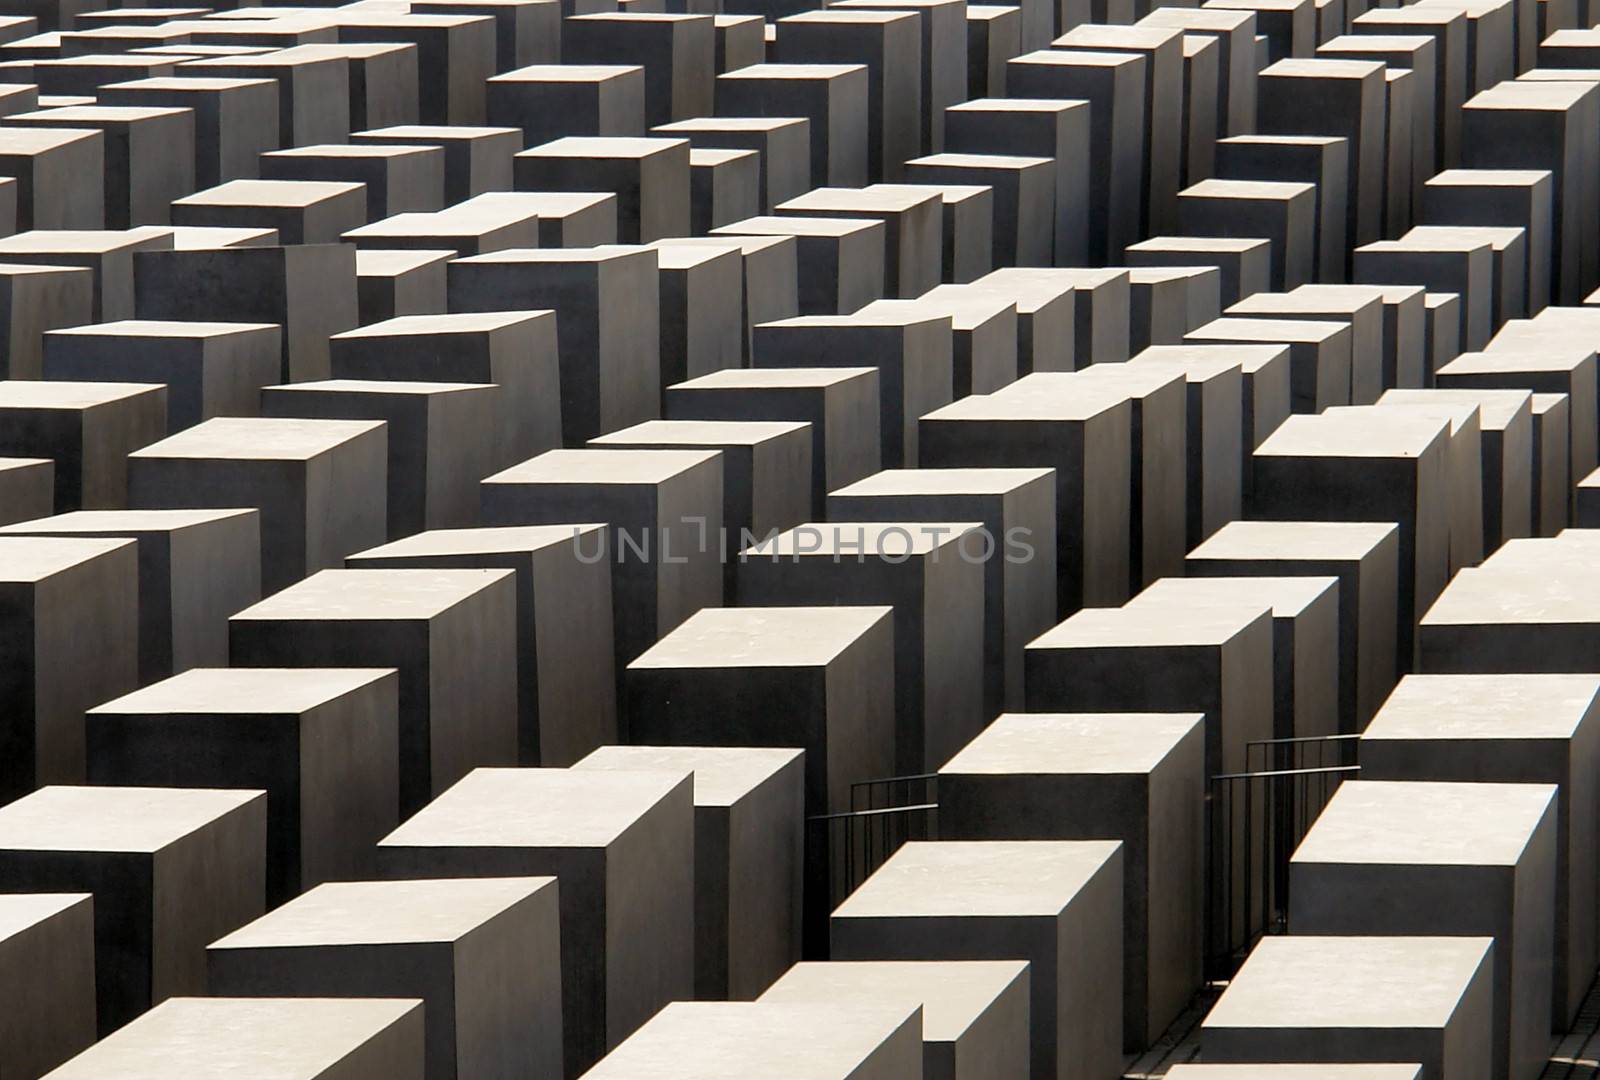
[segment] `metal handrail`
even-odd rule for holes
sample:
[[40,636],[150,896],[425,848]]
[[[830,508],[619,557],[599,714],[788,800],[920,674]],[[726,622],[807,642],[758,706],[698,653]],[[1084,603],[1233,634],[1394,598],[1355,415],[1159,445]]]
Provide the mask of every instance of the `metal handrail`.
[[857,818],[920,811],[938,810],[938,803],[921,803],[899,806],[834,812],[808,816],[807,821],[823,821],[852,818]]

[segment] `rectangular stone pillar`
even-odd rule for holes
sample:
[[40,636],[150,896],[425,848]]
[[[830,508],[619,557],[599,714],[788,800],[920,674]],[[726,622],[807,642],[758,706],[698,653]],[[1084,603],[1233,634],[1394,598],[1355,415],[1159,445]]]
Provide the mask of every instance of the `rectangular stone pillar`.
[[1567,447],[1570,443],[1570,407],[1567,395],[1534,393],[1532,398],[1535,435],[1534,443],[1535,503],[1535,536],[1554,537],[1569,525],[1570,465]]
[[812,187],[810,120],[804,117],[735,117],[709,116],[683,120],[657,126],[652,130],[660,136],[688,139],[694,148],[742,150],[756,150],[760,154],[758,199],[761,213],[772,213],[776,205],[803,194]]
[[711,114],[713,106],[715,72],[715,33],[711,14],[626,12],[579,14],[564,21],[559,35],[562,64],[626,64],[643,68],[642,103],[646,126]]
[[947,468],[887,470],[830,493],[827,505],[829,522],[976,520],[988,533],[989,556],[982,560],[985,574],[984,621],[984,716],[1023,707],[1022,661],[1024,645],[1055,623],[1056,554],[1055,477],[1046,469]]
[[974,99],[951,107],[945,116],[946,144],[951,151],[962,153],[1017,154],[1053,158],[1055,178],[1053,265],[1089,265],[1090,118],[1092,109],[1087,101],[1038,98],[1003,98]]
[[1364,728],[1395,682],[1396,591],[1398,587],[1398,527],[1387,523],[1299,522],[1236,522],[1225,527],[1188,555],[1187,571],[1195,577],[1228,577],[1240,575],[1333,577],[1338,580],[1339,672],[1337,700],[1340,732],[1353,733]]
[[711,374],[667,388],[665,409],[668,419],[801,421],[811,425],[811,519],[823,520],[826,494],[878,472],[881,466],[879,370],[872,367],[734,369]]
[[262,560],[261,583],[264,592],[276,592],[312,572],[335,564],[347,554],[381,542],[384,536],[387,436],[381,421],[299,420],[268,418],[215,418],[128,455],[129,504],[136,508],[231,508],[252,505],[261,511]]
[[884,468],[910,467],[919,464],[918,418],[953,401],[953,335],[951,318],[910,304],[891,310],[878,309],[849,316],[805,316],[759,325],[755,331],[753,358],[756,367],[858,366],[868,362],[879,369],[881,454]]
[[[1120,1067],[1122,1019],[1122,911],[1124,852],[1116,841],[992,841],[974,842],[918,842],[903,846],[835,911],[831,920],[832,955],[840,959],[1026,959],[1030,960],[1031,1069],[1033,1076],[1066,1078],[1108,1076]],[[1082,943],[1075,964],[1052,963],[1067,939]],[[1025,884],[1032,901],[1022,902],[1016,891]]]
[[1587,133],[1592,132],[1600,105],[1600,86],[1591,82],[1563,82],[1541,83],[1517,81],[1496,86],[1473,97],[1463,111],[1462,164],[1470,168],[1549,169],[1552,182],[1552,234],[1555,242],[1551,294],[1564,304],[1577,303],[1600,274],[1600,237],[1588,235],[1600,218],[1600,203],[1595,202],[1600,181]]
[[[107,1036],[171,996],[199,995],[205,988],[205,946],[263,913],[267,793],[257,790],[207,790],[164,788],[47,786],[0,807],[0,870],[11,888],[27,892],[92,892],[97,910],[124,915],[95,921],[95,1013],[100,1036]],[[114,1075],[121,1067],[103,1057],[115,1043],[104,1042],[69,1067],[84,1077]],[[169,1055],[161,1067],[174,1065]]]
[[[564,1075],[580,1075],[667,1003],[693,994],[694,944],[692,775],[684,771],[478,769],[380,842],[378,856],[385,877],[392,880],[556,875],[571,887],[558,892],[563,943],[559,967]],[[546,812],[530,814],[518,810],[543,805]]]
[[797,749],[657,746],[604,746],[575,765],[578,770],[667,770],[692,772],[694,779],[695,876],[695,994],[698,999],[745,1001],[759,997],[800,959],[805,818],[803,753]]
[[1054,219],[1054,182],[1052,161],[1045,158],[991,154],[942,153],[907,161],[906,177],[915,183],[987,186],[993,188],[992,263],[996,266],[1042,266],[1050,264],[1050,226]]
[[178,788],[259,788],[267,793],[265,897],[275,906],[323,881],[370,875],[375,869],[374,845],[399,822],[398,674],[390,669],[234,669],[218,667],[187,671],[96,707],[87,715],[88,779],[94,784]]
[[1128,598],[1132,477],[1132,405],[1128,398],[1098,390],[1075,396],[1035,392],[970,397],[926,415],[922,420],[923,467],[1048,467],[1056,471],[1057,537],[1057,614],[1070,613],[1084,606],[1118,605]]
[[1177,346],[1155,346],[1134,356],[1135,362],[1160,365],[1183,374],[1186,384],[1187,410],[1186,488],[1186,548],[1193,548],[1222,526],[1242,516],[1242,469],[1245,456],[1243,447],[1247,434],[1245,423],[1245,378],[1240,360],[1224,356],[1225,348]]
[[888,999],[922,1004],[922,1032],[923,1072],[964,1080],[985,1076],[1014,1080],[1028,1076],[1028,1028],[1029,974],[1024,961],[987,961],[977,960],[921,961],[812,961],[795,965],[762,996],[761,1002],[842,1005],[849,1008],[880,1008]]
[[0,461],[0,523],[8,524],[50,516],[53,508],[54,462],[50,459],[3,457]]
[[796,276],[797,308],[798,315],[848,315],[885,295],[886,226],[881,220],[837,217],[765,216],[749,218],[710,230],[711,236],[735,239],[778,236],[794,240],[796,251]]
[[1272,263],[1272,244],[1269,238],[1179,237],[1156,237],[1130,245],[1125,249],[1124,258],[1129,266],[1215,266],[1221,274],[1220,299],[1224,308],[1253,293],[1268,289]]
[[[1550,1037],[1557,852],[1557,787],[1547,784],[1503,784],[1360,780],[1342,784],[1291,858],[1291,918],[1304,935],[1366,934],[1376,937],[1453,933],[1493,936],[1492,970],[1491,1074],[1498,1077],[1538,1076],[1547,1062]],[[1453,837],[1485,834],[1491,829],[1496,842],[1477,846],[1468,857],[1446,855]],[[1431,897],[1441,891],[1459,897],[1463,889],[1476,898],[1473,905],[1436,904]]]
[[1143,172],[1146,59],[1135,53],[1051,49],[1018,57],[1008,63],[1007,91],[1020,98],[1079,99],[1090,101],[1090,158],[1103,164],[1089,176],[1089,262],[1103,264],[1114,261],[1120,251],[1139,239],[1143,195],[1139,185]]
[[1498,225],[1524,229],[1526,265],[1525,284],[1528,316],[1537,315],[1550,301],[1553,235],[1552,173],[1543,169],[1519,170],[1463,169],[1442,171],[1425,183],[1420,221],[1432,225]]
[[261,168],[268,179],[291,180],[339,181],[364,184],[366,191],[366,223],[404,212],[437,212],[444,207],[444,150],[434,147],[351,144],[342,146],[311,146],[271,152],[261,156]]
[[891,603],[895,608],[895,766],[900,776],[936,770],[983,728],[984,571],[979,558],[985,550],[981,522],[807,523],[743,552],[739,569],[738,597],[742,605],[788,604]]
[[1288,293],[1259,293],[1229,308],[1228,316],[1272,320],[1341,321],[1350,327],[1351,375],[1350,399],[1352,404],[1371,404],[1376,402],[1386,387],[1384,376],[1384,358],[1389,351],[1381,292],[1377,287],[1306,284]]
[[138,541],[139,631],[137,637],[140,682],[153,682],[193,667],[226,665],[226,618],[261,598],[260,526],[257,512],[247,509],[214,510],[123,510],[79,511],[6,526],[4,534],[38,536],[128,538]]
[[[0,995],[7,1003],[8,1024],[0,1033],[0,1052],[21,1077],[39,1077],[89,1048],[95,1039],[93,896],[81,892],[0,896],[0,955],[9,974],[0,984]],[[48,979],[35,979],[36,965],[46,957],[51,966]]]
[[512,157],[524,145],[518,128],[453,126],[426,124],[398,124],[391,126],[353,132],[350,136],[351,143],[384,143],[437,146],[445,152],[445,205],[452,205],[485,192],[508,191],[512,188]]
[[134,313],[140,319],[276,323],[282,326],[282,381],[301,381],[328,377],[328,337],[358,325],[354,247],[344,244],[312,244],[177,251],[138,251],[134,256]]
[[1594,789],[1587,763],[1596,752],[1594,679],[1586,676],[1550,675],[1413,675],[1405,678],[1363,735],[1360,751],[1364,778],[1379,780],[1538,783],[1559,785],[1557,808],[1554,979],[1554,1026],[1570,1025],[1586,990],[1586,976],[1596,950],[1594,875],[1587,869],[1595,863]]
[[626,245],[575,249],[518,249],[458,259],[449,266],[449,299],[452,312],[504,312],[544,306],[555,312],[558,330],[563,441],[569,447],[601,433],[660,415],[660,339],[657,255],[654,250]]
[[1417,409],[1366,407],[1334,411],[1321,416],[1293,416],[1256,451],[1256,484],[1250,509],[1255,516],[1270,520],[1394,521],[1399,523],[1399,669],[1410,670],[1417,621],[1443,589],[1449,570],[1450,532],[1446,491],[1449,473],[1450,423]]
[[616,676],[613,643],[611,563],[594,555],[604,551],[603,525],[555,525],[429,531],[347,557],[350,568],[493,568],[517,571],[518,757],[522,765],[568,766],[596,747],[617,740]]
[[885,297],[914,299],[940,283],[942,251],[942,205],[936,192],[907,185],[883,185],[860,189],[819,188],[778,205],[775,211],[780,216],[796,215],[829,218],[855,218],[883,221],[885,242]]
[[1351,381],[1350,364],[1353,335],[1349,323],[1306,319],[1225,317],[1187,334],[1185,343],[1198,344],[1247,343],[1284,345],[1290,349],[1292,411],[1301,414],[1317,414],[1328,408],[1349,403]]
[[1489,240],[1469,235],[1430,236],[1426,233],[1413,238],[1379,241],[1354,250],[1353,279],[1361,283],[1422,284],[1431,291],[1455,293],[1459,299],[1459,329],[1461,345],[1469,350],[1482,349],[1493,332],[1495,308],[1494,277],[1494,252]]
[[1305,279],[1334,284],[1345,280],[1348,164],[1348,139],[1305,135],[1246,135],[1220,140],[1216,146],[1218,176],[1225,179],[1306,183],[1313,184],[1314,227],[1312,268]]
[[[1420,1076],[1488,1076],[1493,989],[1491,937],[1354,937],[1297,935],[1262,938],[1201,1025],[1209,1061],[1264,1063],[1285,1060],[1328,1062],[1388,1062],[1399,1056],[1421,1064]],[[1339,1037],[1330,1043],[1323,1023],[1338,1023]],[[1314,1026],[1305,1019],[1309,1014],[1319,1018]]]
[[646,243],[666,237],[689,235],[689,142],[679,139],[568,136],[518,153],[514,159],[514,183],[519,190],[587,191],[596,189],[615,192],[618,197],[618,238],[624,243]]
[[[305,1075],[323,1076],[341,1073],[358,1080],[383,1077],[405,1080],[423,1080],[423,1002],[415,999],[369,1000],[330,1000],[184,997],[164,1003],[59,1069],[53,1076],[74,1080],[152,1069],[173,1069],[188,1075],[249,1071],[277,1065],[302,1070]],[[323,1041],[305,1039],[308,1027],[327,1033]]]
[[[545,310],[402,316],[335,335],[329,342],[334,380],[377,384],[383,380],[410,380],[414,391],[434,379],[459,386],[493,384],[498,387],[490,416],[473,421],[484,425],[479,435],[489,435],[489,464],[491,468],[505,467],[560,445],[563,425],[559,400],[552,391],[559,385],[556,313]],[[445,487],[434,494],[456,500],[454,514],[476,514],[471,499],[465,507]],[[458,464],[481,469],[482,460],[475,455]],[[447,452],[463,449],[453,440],[438,447]],[[416,485],[417,476],[393,478],[396,483]],[[467,482],[473,487],[486,472]],[[578,397],[577,387],[567,392]],[[399,437],[391,431],[391,443]]]
[[1444,124],[1452,123],[1459,129],[1459,113],[1446,119],[1441,98],[1441,40],[1421,33],[1397,33],[1391,35],[1354,33],[1338,36],[1318,47],[1318,55],[1333,58],[1363,59],[1386,63],[1392,75],[1395,71],[1410,71],[1414,77],[1408,83],[1411,102],[1410,146],[1410,177],[1406,196],[1412,222],[1421,220],[1423,183],[1438,170],[1438,134]]
[[1003,715],[939,771],[941,837],[965,841],[1119,840],[1123,845],[1124,869],[1123,1051],[1136,1054],[1155,1043],[1192,997],[1201,980],[1204,897],[1204,726],[1199,714],[1057,714],[1014,713]]
[[1254,11],[1206,7],[1156,7],[1141,19],[1137,25],[1181,29],[1187,39],[1206,38],[1217,42],[1220,78],[1215,103],[1217,117],[1215,131],[1220,138],[1247,135],[1256,130],[1256,63],[1255,42],[1258,18]]
[[776,1055],[786,1058],[803,1056],[819,1080],[842,1080],[861,1075],[916,1076],[923,1062],[922,1013],[920,1005],[905,1000],[860,1007],[834,1002],[823,1004],[674,1001],[585,1075],[594,1080],[625,1080],[644,1070],[654,1070],[666,1080],[736,1080],[760,1069]]
[[1235,11],[1246,11],[1255,14],[1256,34],[1265,40],[1265,62],[1257,65],[1256,71],[1285,59],[1309,57],[1313,55],[1318,38],[1318,14],[1313,0],[1204,0],[1200,8]]
[[491,1080],[558,1080],[562,1077],[560,939],[556,878],[510,877],[485,880],[411,881],[349,881],[322,885],[213,943],[207,950],[209,985],[212,994],[286,999],[353,996],[420,997],[426,1034],[422,1074],[429,1080],[476,1076]]
[[399,806],[402,817],[415,811],[479,765],[509,764],[517,759],[515,578],[510,570],[426,569],[333,570],[321,571],[230,618],[230,656],[233,666],[258,668],[348,666],[398,668]]
[[[810,815],[850,809],[852,783],[891,775],[895,767],[895,725],[894,620],[890,607],[779,607],[704,608],[629,665],[626,678],[631,740],[652,745],[715,747],[731,744],[805,749],[805,808]],[[747,714],[738,702],[761,701],[761,709]]]
[[440,314],[446,309],[446,264],[458,254],[454,251],[357,249],[357,278],[359,323],[364,326],[401,316]]
[[716,110],[721,116],[802,117],[810,122],[810,186],[858,186],[869,182],[867,105],[870,81],[866,65],[859,63],[764,63],[718,76],[716,92]]
[[1265,134],[1314,134],[1348,139],[1347,238],[1352,245],[1377,241],[1381,231],[1386,153],[1384,65],[1365,60],[1289,59],[1275,64],[1261,72],[1259,126]]
[[121,539],[8,537],[0,538],[0,552],[6,557],[0,588],[7,601],[3,640],[6,680],[0,687],[6,718],[0,737],[7,749],[0,772],[0,799],[13,800],[51,783],[81,783],[84,776],[84,710],[136,687],[139,678],[137,641],[139,612],[137,543]]
[[624,450],[553,450],[486,479],[480,487],[484,522],[489,525],[610,524],[604,556],[614,562],[613,609],[618,670],[699,608],[723,603],[723,581],[719,543],[723,501],[721,456],[714,451],[628,449]]
[[873,181],[903,179],[905,160],[918,156],[926,123],[923,112],[921,17],[918,13],[827,8],[790,15],[778,21],[775,59],[784,65],[864,64],[868,83],[864,115],[867,131],[866,176]]

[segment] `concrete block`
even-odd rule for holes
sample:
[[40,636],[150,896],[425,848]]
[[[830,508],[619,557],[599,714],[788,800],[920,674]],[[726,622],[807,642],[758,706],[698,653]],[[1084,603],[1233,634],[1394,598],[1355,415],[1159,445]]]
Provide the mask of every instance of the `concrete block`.
[[512,157],[525,144],[518,128],[424,124],[401,124],[350,133],[349,142],[437,146],[443,149],[445,156],[445,205],[451,206],[482,193],[512,190]]
[[387,379],[333,379],[266,387],[261,394],[262,414],[270,417],[385,421],[387,428],[387,520],[391,540],[427,529],[474,525],[478,518],[477,483],[497,468],[497,414],[506,407],[500,387],[474,383],[417,382]]
[[[1120,843],[1093,841],[913,842],[902,847],[835,911],[831,920],[832,955],[843,960],[1027,959],[1030,965],[1031,1075],[1064,1079],[1111,1075],[1120,1066],[1122,905],[1124,857]],[[1074,963],[1059,962],[1067,940],[1079,942]]]
[[[1556,786],[1544,784],[1360,781],[1342,784],[1292,856],[1290,918],[1299,935],[1371,934],[1380,936],[1448,932],[1492,937],[1491,1076],[1537,1076],[1545,1067],[1550,1037],[1557,851]],[[1441,910],[1430,897],[1443,889],[1458,900]],[[1456,847],[1462,835],[1473,836],[1471,855],[1463,855]]]
[[[521,129],[524,145],[535,146],[567,136],[589,136],[642,137],[645,133],[646,70],[631,63],[543,64],[520,68],[489,78],[487,85],[487,119],[490,124]],[[611,55],[608,60],[617,61],[621,56]]]
[[278,114],[279,94],[277,83],[272,78],[182,77],[157,77],[114,83],[101,87],[97,94],[107,105],[192,109],[194,147],[192,189],[207,189],[233,179],[253,178],[259,175],[258,156],[282,145]]
[[230,321],[279,324],[283,328],[281,380],[292,382],[329,377],[329,337],[358,325],[354,247],[337,243],[173,251],[138,251],[134,257],[134,317],[145,320]]
[[43,376],[58,381],[124,380],[129,382],[164,383],[167,388],[167,430],[175,432],[219,415],[248,416],[256,415],[260,389],[280,378],[281,329],[272,324],[123,320],[50,331],[44,335]]
[[219,666],[186,671],[91,709],[87,716],[88,777],[91,783],[145,787],[250,788],[267,792],[266,897],[275,906],[322,881],[368,875],[375,869],[373,845],[398,823],[398,674],[389,669],[231,669]]
[[230,663],[241,668],[387,666],[398,669],[399,807],[402,815],[414,812],[477,766],[512,763],[517,751],[516,605],[513,573],[497,569],[336,569],[319,572],[230,618]]
[[562,1058],[565,1075],[579,1075],[622,1042],[667,1003],[694,992],[693,778],[685,771],[630,771],[478,768],[384,839],[377,848],[381,868],[389,880],[554,875],[569,887],[559,890],[561,948]]
[[164,386],[141,383],[93,382],[40,382],[12,379],[0,383],[0,455],[54,459],[54,504],[57,512],[82,509],[119,509],[129,504],[129,453],[159,440],[167,430]]
[[[1483,1080],[1490,1076],[1493,940],[1487,937],[1331,937],[1296,935],[1262,938],[1202,1024],[1209,1062],[1259,1063],[1292,1060],[1327,1062],[1389,1062],[1397,1058],[1420,1062],[1420,1075]],[[1335,1017],[1339,1026],[1331,1029],[1323,1025]]]
[[323,567],[335,565],[347,554],[383,541],[385,510],[384,484],[387,438],[382,422],[259,418],[215,418],[127,455],[129,504],[137,509],[257,507],[261,514],[261,587],[268,595]]
[[[258,790],[206,790],[163,788],[47,786],[0,808],[0,873],[11,888],[27,892],[92,892],[98,917],[94,928],[96,1016],[102,1038],[173,995],[197,994],[205,988],[205,945],[263,913],[267,794]],[[118,1068],[105,1057],[111,1044],[103,1042],[55,1075],[113,1076]]]
[[[419,1000],[283,999],[182,997],[165,1003],[53,1073],[52,1080],[81,1080],[137,1070],[170,1069],[201,1076],[206,1071],[253,1071],[287,1065],[319,1078],[342,1073],[361,1078],[391,1076],[398,1080],[423,1080],[423,1002]],[[321,1037],[308,1037],[307,1028]]]
[[1091,107],[1086,101],[1037,98],[1005,98],[997,94],[990,98],[980,98],[952,106],[945,117],[946,145],[952,152],[974,154],[1021,154],[1054,159],[1055,181],[1052,265],[1089,265],[1090,118]]
[[1215,266],[1221,274],[1220,301],[1226,307],[1250,295],[1267,289],[1272,265],[1272,244],[1267,238],[1179,237],[1156,237],[1127,246],[1124,256],[1129,266]]
[[756,326],[752,358],[757,367],[847,366],[860,366],[865,360],[878,368],[880,383],[880,423],[882,464],[889,469],[919,464],[918,418],[953,401],[953,341],[952,320],[913,303],[887,310],[882,307],[848,316],[804,316]]
[[810,126],[810,186],[858,186],[869,182],[868,96],[870,82],[866,65],[860,63],[762,63],[717,76],[716,109],[720,116],[805,118]]
[[358,249],[356,254],[359,320],[362,327],[402,316],[443,314],[446,307],[446,264],[457,255],[455,251]]
[[719,544],[723,498],[722,465],[718,451],[618,449],[614,450],[553,450],[490,477],[479,486],[483,518],[488,525],[542,525],[605,522],[610,526],[599,554],[613,563],[613,620],[618,674],[632,660],[699,608],[723,603],[723,575]]
[[980,521],[997,550],[983,561],[985,578],[984,627],[984,715],[997,715],[1006,708],[1020,708],[1023,699],[1022,662],[1024,646],[1055,622],[1055,478],[1048,469],[947,468],[888,470],[833,491],[828,498],[828,521]]
[[801,903],[804,860],[804,752],[794,749],[652,746],[605,746],[586,756],[574,769],[690,771],[694,777],[695,881],[695,996],[702,1000],[749,1000],[759,997],[800,959]]
[[[926,772],[938,767],[982,728],[984,571],[980,559],[986,552],[980,523],[877,522],[852,525],[807,523],[742,552],[738,581],[740,603],[773,604],[885,602],[895,604],[895,765],[898,776]],[[840,558],[844,550],[861,553],[859,561]]]
[[402,996],[421,998],[425,1044],[421,1074],[431,1080],[471,1077],[559,1080],[562,1074],[561,1017],[557,883],[551,876],[439,881],[355,881],[322,885],[213,943],[207,950],[210,992],[223,996],[286,998]]
[[810,120],[804,117],[737,117],[707,116],[676,121],[651,129],[656,134],[664,137],[688,139],[694,149],[754,150],[759,153],[759,212],[770,214],[778,204],[803,194],[812,187]]
[[3,587],[8,602],[4,636],[6,681],[1,687],[7,720],[0,733],[7,751],[0,774],[0,799],[11,801],[49,783],[81,783],[84,775],[83,711],[137,686],[138,581],[135,543],[121,539],[4,537],[0,546],[6,557]]
[[[449,305],[452,312],[495,312],[536,306],[554,311],[557,322],[562,437],[571,446],[605,432],[660,415],[660,332],[657,252],[623,245],[577,249],[518,249],[457,259],[448,267]],[[546,382],[546,396],[556,384]]]
[[195,155],[190,148],[195,140],[195,117],[181,108],[131,105],[91,105],[39,110],[6,117],[7,125],[70,129],[94,129],[103,133],[105,225],[116,230],[144,224],[166,224],[169,220],[169,203],[195,190]]
[[1155,1042],[1189,1001],[1200,982],[1204,899],[1204,741],[1202,716],[1189,714],[1011,714],[1003,715],[939,771],[942,836],[952,840],[1117,840],[1123,844],[1124,884],[1123,1048],[1135,1054]]
[[923,445],[921,464],[932,469],[959,466],[988,468],[1025,466],[1055,469],[1057,519],[1056,540],[1056,614],[1069,613],[1083,606],[1117,605],[1128,598],[1132,477],[1132,404],[1127,396],[1096,389],[1080,395],[1040,392],[1012,392],[1002,396],[973,396],[927,414],[920,422]]
[[624,64],[641,66],[643,77],[640,96],[646,126],[711,114],[713,108],[715,69],[715,31],[711,14],[677,13],[611,12],[578,15],[564,21],[561,32],[562,59],[567,64]]
[[880,1009],[888,999],[922,1006],[922,1076],[947,1076],[954,1080],[987,1076],[1000,1080],[1021,1080],[1028,1075],[1027,1033],[1030,972],[1025,961],[945,960],[810,962],[795,965],[759,1000],[779,1004],[829,1004]]
[[24,522],[4,528],[6,534],[36,536],[126,538],[138,541],[138,666],[140,683],[152,682],[193,667],[226,664],[225,633],[227,617],[260,598],[260,527],[254,510],[227,510],[85,510]]
[[[354,144],[300,147],[263,154],[260,159],[261,169],[267,180],[340,182],[364,185],[366,204],[364,222],[376,221],[398,213],[438,211],[443,208],[444,153],[441,148]],[[290,235],[280,228],[280,235]]]
[[797,309],[799,315],[849,315],[885,295],[886,226],[881,220],[835,217],[775,216],[752,217],[709,230],[711,236],[733,238],[780,236],[795,240]]
[[819,1080],[839,1080],[864,1074],[909,1080],[919,1075],[922,1066],[921,1009],[908,1003],[859,1007],[829,1004],[673,1002],[587,1074],[594,1080],[623,1080],[643,1069],[657,1069],[666,1080],[737,1080],[776,1056],[786,1059],[802,1055]]
[[[10,975],[0,985],[9,1022],[0,1037],[7,1062],[20,1078],[37,1078],[90,1046],[95,1040],[93,897],[79,892],[0,896],[0,954]],[[33,975],[48,968],[50,978],[38,981]]]
[[828,493],[878,472],[881,466],[879,369],[838,367],[735,369],[720,371],[667,388],[664,412],[670,420],[795,421],[811,425],[811,518],[824,519],[824,499]]

